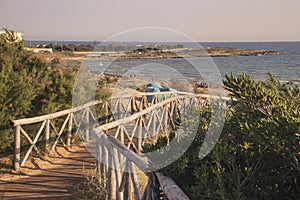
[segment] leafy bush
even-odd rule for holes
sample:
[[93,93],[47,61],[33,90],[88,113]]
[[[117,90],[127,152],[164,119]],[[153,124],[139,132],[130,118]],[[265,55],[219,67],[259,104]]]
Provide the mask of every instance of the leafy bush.
[[[163,173],[175,179],[175,180],[191,199],[300,199],[300,165],[299,161],[300,157],[299,147],[300,141],[300,94],[298,86],[291,83],[282,84],[270,75],[267,81],[254,82],[249,75],[244,74],[239,76],[232,75],[226,77],[224,84],[231,95],[237,101],[231,101],[228,108],[225,125],[223,129],[222,134],[213,150],[203,159],[198,159],[198,153],[209,123],[211,110],[205,106],[199,110],[201,118],[196,139],[191,146],[179,160],[162,170]],[[150,148],[158,148],[166,144],[158,144]]]

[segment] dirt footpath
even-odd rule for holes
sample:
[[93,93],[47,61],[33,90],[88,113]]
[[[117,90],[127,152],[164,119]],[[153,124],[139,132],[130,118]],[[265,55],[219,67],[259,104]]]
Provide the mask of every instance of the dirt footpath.
[[41,199],[54,199],[58,200],[63,199],[73,199],[72,194],[75,186],[82,182],[86,174],[95,167],[95,158],[88,152],[84,146],[79,147],[75,147],[70,150],[60,147],[53,156],[44,160],[36,159],[32,159],[26,164],[27,168],[23,168],[21,173],[12,175],[7,175],[0,177],[0,200],[5,199],[5,200],[18,199],[26,200]]

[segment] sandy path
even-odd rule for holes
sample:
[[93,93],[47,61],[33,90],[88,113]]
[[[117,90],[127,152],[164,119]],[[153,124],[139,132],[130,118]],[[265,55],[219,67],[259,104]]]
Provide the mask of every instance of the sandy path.
[[[89,171],[94,168],[95,164],[94,157],[83,147],[77,147],[76,149],[68,152],[64,154],[59,153],[55,158],[51,160],[46,168],[38,169],[25,169],[27,175],[15,175],[9,178],[3,178],[0,181],[0,199],[23,199],[27,200],[38,199],[72,199],[72,192],[75,186],[82,182],[85,174]],[[41,163],[35,163],[37,167]]]

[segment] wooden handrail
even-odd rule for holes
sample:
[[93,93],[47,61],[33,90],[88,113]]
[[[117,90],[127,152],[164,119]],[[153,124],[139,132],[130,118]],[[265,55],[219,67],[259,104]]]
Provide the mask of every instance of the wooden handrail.
[[[44,121],[44,120],[57,118],[73,112],[73,113],[88,107],[102,103],[104,101],[100,101],[96,100],[94,101],[92,101],[80,106],[73,108],[68,109],[54,113],[43,115],[35,117],[21,119],[15,120],[12,121],[13,125],[13,126],[30,124]],[[154,93],[134,93],[133,95],[116,97],[114,98],[123,98],[127,97],[129,98],[133,96],[137,97],[140,96],[151,96],[160,94],[162,95],[175,93],[173,92],[156,92]]]
[[74,108],[68,109],[54,113],[40,116],[28,118],[21,119],[17,120],[13,120],[13,126],[30,124],[44,121],[44,120],[57,118],[68,114],[71,113],[73,113],[91,106],[96,105],[101,103],[103,101],[94,101],[87,103],[81,106],[76,107]]
[[95,128],[94,131],[97,132],[105,131],[113,128],[119,126],[119,125],[128,123],[156,109],[164,105],[176,100],[176,97],[174,97],[167,99],[162,102],[155,104],[154,105],[143,110],[137,113],[131,115],[122,119],[105,124]]
[[176,184],[174,180],[170,178],[165,176],[161,173],[156,173],[156,176],[162,189],[164,193],[168,198],[170,200],[189,200],[189,199],[179,186]]
[[[73,112],[73,113],[88,107],[102,103],[102,101],[96,101],[89,102],[83,105],[73,108],[68,109],[54,113],[49,114],[35,117],[20,119],[16,120],[12,120],[13,126],[30,124],[34,123],[41,122],[47,119],[52,119],[63,116],[65,115]],[[197,94],[185,92],[177,91],[172,91],[170,92],[142,92],[134,93],[130,95],[121,96],[119,97],[114,97],[117,98],[129,98],[133,96],[135,97],[142,96],[166,95],[169,94],[176,94],[186,96],[193,96],[203,98],[221,99],[224,100],[230,100],[230,98],[228,97],[223,97],[214,95],[202,94]]]
[[[137,167],[151,179],[154,174],[162,190],[169,200],[190,200],[187,196],[182,190],[175,182],[174,180],[170,178],[163,175],[162,173],[148,172],[149,165],[148,161],[144,159],[139,155],[135,153],[130,150],[123,144],[117,139],[111,136],[107,136],[101,131],[100,133],[95,131],[95,128],[92,133],[96,136],[96,148],[100,148],[97,145],[104,145],[107,150],[112,151],[116,151],[127,159],[130,163],[134,163]],[[106,179],[111,187],[116,187],[118,188],[123,186],[116,185],[115,181],[110,179],[111,177]],[[134,186],[134,192],[138,197],[140,191],[135,191],[139,189]],[[152,197],[147,196],[150,194],[144,194],[146,200],[150,200]],[[118,172],[123,171],[120,169],[113,169]],[[119,191],[112,190],[120,196]],[[130,172],[134,180],[134,172]],[[128,173],[125,168],[124,174]],[[99,158],[100,155],[96,155],[96,158]],[[128,180],[130,176],[127,175],[126,177]],[[113,166],[109,166],[112,171]],[[109,163],[104,163],[102,164],[106,165]],[[113,154],[113,155],[118,157],[118,155]],[[110,159],[115,160],[115,157]],[[105,171],[105,170],[101,172],[103,173]],[[148,191],[146,189],[145,193]],[[152,190],[155,188],[149,189]],[[111,194],[107,194],[110,196]],[[137,183],[134,184],[137,185]],[[158,191],[155,192],[158,193]],[[113,165],[116,166],[118,165]],[[123,183],[118,183],[121,184]]]

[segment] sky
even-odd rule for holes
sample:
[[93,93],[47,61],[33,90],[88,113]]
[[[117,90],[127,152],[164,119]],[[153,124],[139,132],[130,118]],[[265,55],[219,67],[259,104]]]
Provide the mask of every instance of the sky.
[[184,0],[112,0],[0,0],[0,28],[6,28],[15,30],[23,33],[26,40],[66,40],[101,41],[121,32],[132,29],[144,27],[158,27],[172,29],[178,31],[187,35],[195,40],[203,42],[258,41],[300,41],[300,0]]

